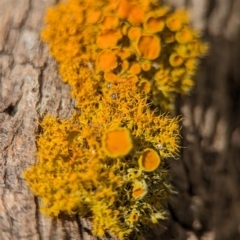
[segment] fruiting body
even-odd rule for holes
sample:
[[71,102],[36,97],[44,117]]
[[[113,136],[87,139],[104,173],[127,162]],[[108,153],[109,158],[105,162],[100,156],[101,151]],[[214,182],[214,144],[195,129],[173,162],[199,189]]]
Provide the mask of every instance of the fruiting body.
[[155,170],[159,167],[161,161],[159,156],[157,152],[154,150],[150,148],[146,149],[145,149],[139,159],[139,166],[144,170],[142,171],[151,172]]
[[148,188],[146,182],[144,180],[140,181],[136,180],[133,185],[132,193],[132,197],[135,199],[139,199],[139,200],[143,198],[148,192]]
[[133,147],[131,136],[129,130],[125,128],[113,128],[115,129],[108,130],[104,135],[102,141],[103,147],[105,151],[108,156],[113,158],[126,156],[132,149]]

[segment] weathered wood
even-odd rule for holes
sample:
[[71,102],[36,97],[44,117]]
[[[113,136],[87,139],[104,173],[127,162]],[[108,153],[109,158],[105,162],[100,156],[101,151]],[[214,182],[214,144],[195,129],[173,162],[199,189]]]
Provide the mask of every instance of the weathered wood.
[[[172,197],[172,201],[169,205],[170,212],[169,220],[163,223],[161,227],[155,230],[149,235],[148,239],[184,240],[189,239],[219,240],[240,239],[239,225],[240,221],[240,165],[238,157],[240,153],[240,37],[239,31],[240,19],[240,0],[217,0],[213,1],[201,0],[167,0],[177,7],[184,6],[189,8],[194,27],[206,32],[207,39],[210,43],[210,52],[208,57],[203,60],[200,71],[196,79],[197,84],[190,96],[178,99],[176,112],[184,116],[182,133],[183,137],[183,148],[179,160],[169,160],[169,166],[173,184],[178,193]],[[56,0],[0,0],[0,240],[20,239],[29,240],[65,239],[84,240],[96,239],[87,232],[91,224],[78,216],[54,220],[42,215],[39,211],[39,199],[33,196],[27,187],[22,177],[22,172],[37,161],[35,140],[38,133],[38,120],[46,113],[63,117],[69,116],[73,108],[73,101],[70,97],[70,88],[59,79],[56,62],[49,55],[47,46],[40,41],[39,36],[46,8],[58,1]]]

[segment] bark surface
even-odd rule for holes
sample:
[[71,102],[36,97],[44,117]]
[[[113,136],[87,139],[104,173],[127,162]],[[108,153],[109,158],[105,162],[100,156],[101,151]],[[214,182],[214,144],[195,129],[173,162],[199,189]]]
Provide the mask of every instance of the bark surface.
[[[240,240],[240,96],[240,13],[240,0],[167,0],[176,7],[186,7],[190,10],[193,26],[205,32],[206,39],[210,44],[210,52],[208,57],[203,60],[196,78],[196,85],[189,96],[177,99],[176,114],[184,116],[182,131],[182,150],[179,160],[169,160],[169,169],[176,192],[169,206],[169,220],[162,223],[162,226],[149,233],[148,240],[152,239],[171,240],[193,240],[197,239],[206,240]],[[74,104],[70,96],[70,87],[62,83],[58,73],[57,65],[49,54],[47,46],[40,41],[39,35],[42,25],[46,8],[56,3],[58,0],[0,0],[0,240],[65,240],[69,239],[78,240],[88,240],[95,239],[90,232],[90,222],[77,216],[55,220],[42,215],[39,211],[39,199],[33,196],[23,180],[22,173],[25,169],[37,162],[35,141],[39,130],[39,121],[46,113],[64,118],[71,114]]]

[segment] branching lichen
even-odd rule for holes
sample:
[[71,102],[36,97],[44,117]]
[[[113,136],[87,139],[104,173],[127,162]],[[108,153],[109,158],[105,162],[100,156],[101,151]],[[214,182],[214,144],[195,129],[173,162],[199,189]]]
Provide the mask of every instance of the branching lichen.
[[47,12],[46,23],[42,33],[43,40],[48,43],[52,54],[59,64],[59,71],[63,81],[70,84],[72,97],[76,99],[77,112],[67,119],[59,119],[47,115],[41,123],[43,130],[37,141],[39,162],[24,172],[24,176],[33,193],[42,199],[41,211],[56,218],[62,213],[73,215],[77,213],[91,219],[93,234],[102,238],[107,232],[121,239],[126,239],[132,234],[139,239],[143,238],[144,226],[150,226],[155,224],[166,215],[165,207],[171,192],[167,171],[164,166],[164,159],[177,156],[179,151],[178,139],[179,135],[178,118],[171,118],[165,114],[160,114],[156,107],[171,111],[176,93],[184,94],[188,93],[193,84],[192,78],[196,70],[198,58],[206,52],[207,45],[199,40],[199,34],[190,28],[186,11],[174,11],[169,7],[152,0],[69,0],[52,8]]

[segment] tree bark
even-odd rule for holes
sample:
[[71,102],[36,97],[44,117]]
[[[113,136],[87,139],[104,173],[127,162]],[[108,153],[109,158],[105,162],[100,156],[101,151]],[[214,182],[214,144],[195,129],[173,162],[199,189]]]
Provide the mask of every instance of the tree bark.
[[[169,220],[163,222],[161,227],[152,231],[146,239],[187,240],[199,239],[204,240],[240,240],[240,162],[238,157],[240,153],[240,53],[240,0],[167,0],[176,7],[185,7],[189,9],[192,21],[194,27],[205,32],[205,37],[210,44],[210,51],[208,56],[203,60],[196,78],[196,85],[189,96],[177,98],[176,114],[183,115],[182,140],[182,150],[178,160],[170,159],[168,163],[173,185],[177,193],[173,195],[169,207]],[[40,41],[39,35],[42,25],[46,8],[57,3],[57,0],[0,0],[0,240],[33,240],[64,239],[85,240],[96,239],[91,235],[89,222],[77,216],[52,220],[39,212],[39,199],[34,197],[26,185],[21,173],[30,166],[37,162],[36,153],[36,137],[39,133],[39,121],[46,113],[64,118],[72,114],[74,103],[70,96],[70,87],[62,82],[58,74],[58,66],[49,54],[47,46]]]

